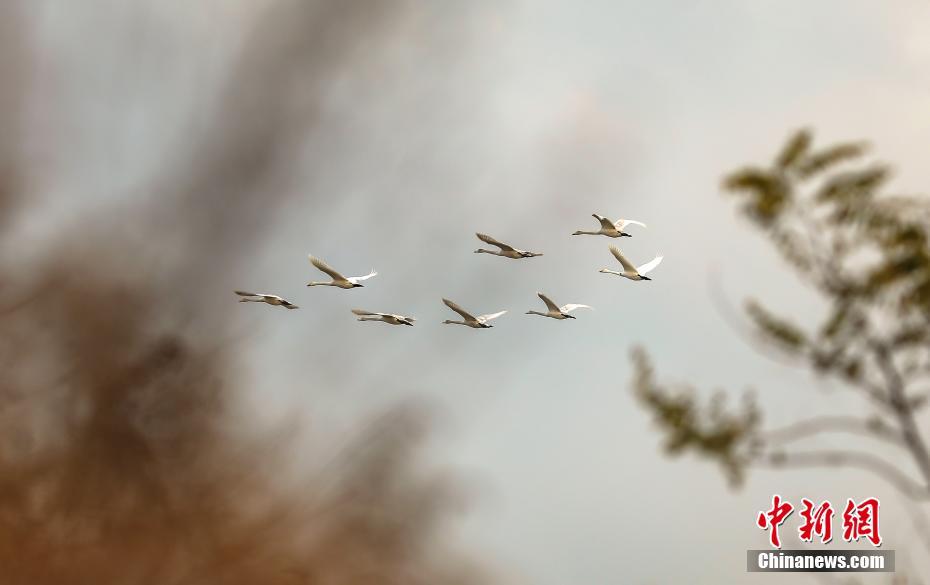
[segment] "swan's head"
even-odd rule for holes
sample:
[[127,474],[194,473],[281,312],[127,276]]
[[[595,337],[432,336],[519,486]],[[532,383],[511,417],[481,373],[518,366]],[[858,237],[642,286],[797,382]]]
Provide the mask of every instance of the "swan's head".
[[612,273],[612,271],[606,268],[602,268],[597,272],[604,273]]
[[409,321],[403,319],[402,324],[410,326],[413,326],[413,323]]
[[352,288],[360,288],[365,286],[359,283],[352,283]]
[[576,319],[576,317],[572,315],[568,314],[565,314],[565,318],[570,319]]
[[452,324],[454,323],[450,320],[445,320],[444,319],[443,324]]
[[632,235],[628,233],[622,232],[621,231],[620,237],[632,237]]

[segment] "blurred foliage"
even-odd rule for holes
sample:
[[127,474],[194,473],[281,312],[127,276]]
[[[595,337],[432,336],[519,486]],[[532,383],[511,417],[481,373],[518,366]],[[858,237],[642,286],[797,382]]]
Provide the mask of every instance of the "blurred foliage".
[[[724,178],[723,189],[738,202],[741,213],[765,234],[801,282],[815,288],[827,307],[819,322],[800,324],[774,313],[753,299],[745,304],[754,335],[768,347],[864,395],[874,410],[870,420],[888,418],[923,474],[922,485],[930,484],[930,458],[914,420],[915,412],[927,403],[919,388],[930,376],[930,206],[926,198],[880,196],[891,174],[888,165],[864,160],[867,148],[863,143],[846,143],[815,149],[812,133],[804,129],[793,134],[769,166],[746,166]],[[671,454],[692,450],[719,461],[730,480],[739,481],[746,466],[777,447],[765,445],[765,435],[759,428],[760,412],[751,404],[740,413],[720,413],[720,397],[712,397],[708,408],[701,406],[691,390],[683,393],[656,384],[646,355],[639,349],[634,354],[634,389],[641,402],[656,416]],[[864,421],[860,428],[877,434],[876,427]]]
[[749,394],[740,413],[733,414],[726,411],[724,393],[716,393],[704,409],[699,405],[691,388],[676,392],[670,392],[656,383],[652,366],[647,355],[640,347],[633,351],[632,358],[636,367],[636,375],[633,385],[637,397],[653,412],[656,423],[666,434],[665,450],[669,455],[676,456],[689,451],[718,462],[731,483],[737,486],[743,479],[744,469],[753,452],[757,439],[756,433],[761,416]]

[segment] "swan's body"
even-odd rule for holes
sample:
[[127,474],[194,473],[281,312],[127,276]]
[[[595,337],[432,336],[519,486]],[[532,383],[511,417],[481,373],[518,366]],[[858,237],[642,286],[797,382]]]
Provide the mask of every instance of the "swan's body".
[[625,227],[632,224],[646,228],[646,224],[635,220],[631,220],[621,219],[615,222],[605,217],[595,214],[591,215],[601,223],[601,228],[597,231],[590,231],[580,230],[576,231],[571,235],[602,235],[614,238],[623,237],[632,237],[630,234],[623,231]]
[[393,325],[404,325],[413,326],[415,318],[401,315],[376,312],[371,312],[359,309],[352,309],[352,313],[359,316],[358,321],[379,321]]
[[576,318],[568,313],[581,308],[593,309],[592,307],[582,304],[567,304],[560,307],[542,293],[538,291],[537,295],[546,305],[548,309],[546,313],[530,310],[525,314],[530,314],[542,316],[560,320]]
[[485,315],[481,315],[476,317],[467,312],[452,301],[443,298],[443,303],[448,307],[463,317],[463,321],[444,320],[443,324],[459,324],[474,328],[490,328],[494,327],[486,322],[497,318],[506,313],[506,310],[491,314]]
[[365,286],[359,283],[377,275],[376,271],[372,270],[366,276],[345,277],[336,271],[323,261],[309,254],[309,259],[312,265],[321,271],[329,275],[333,280],[329,282],[321,282],[311,281],[306,286],[335,286],[344,289],[351,289]]
[[485,253],[513,259],[529,258],[544,255],[541,253],[537,253],[521,250],[499,241],[485,234],[479,233],[475,235],[481,240],[500,249],[499,251],[495,251],[478,248],[474,253]]
[[241,297],[240,302],[259,302],[268,304],[274,306],[282,306],[288,309],[296,309],[300,308],[279,296],[270,294],[260,293],[251,293],[243,291],[235,291],[235,293]]
[[622,254],[615,246],[610,246],[610,251],[623,267],[623,272],[603,268],[598,272],[617,275],[635,281],[652,280],[645,275],[659,265],[664,257],[658,255],[651,261],[638,267],[633,266]]

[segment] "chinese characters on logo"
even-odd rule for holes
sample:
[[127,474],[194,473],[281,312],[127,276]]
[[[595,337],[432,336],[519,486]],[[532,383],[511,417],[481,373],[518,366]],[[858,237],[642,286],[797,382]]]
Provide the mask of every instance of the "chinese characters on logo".
[[[864,500],[857,504],[854,500],[848,499],[842,515],[843,526],[842,537],[845,542],[857,542],[863,537],[875,546],[880,546],[882,541],[879,531],[879,500],[873,497]],[[815,537],[823,544],[829,543],[833,537],[834,509],[828,500],[817,505],[804,497],[801,501],[802,507],[799,512],[802,521],[798,529],[799,539],[804,542],[812,542]],[[794,506],[777,495],[773,495],[771,509],[759,512],[756,522],[758,528],[769,531],[770,543],[775,548],[781,548],[779,528],[794,511]]]

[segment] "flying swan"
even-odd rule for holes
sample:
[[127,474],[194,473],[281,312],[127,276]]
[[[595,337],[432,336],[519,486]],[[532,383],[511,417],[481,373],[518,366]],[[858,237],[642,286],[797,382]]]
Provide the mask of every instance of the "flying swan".
[[366,276],[345,277],[336,271],[323,261],[309,254],[309,259],[312,265],[321,271],[329,275],[333,280],[330,282],[321,282],[311,281],[306,286],[335,286],[344,289],[351,289],[365,286],[359,283],[377,275],[376,271],[372,270]]
[[274,306],[282,306],[288,309],[298,309],[299,307],[286,300],[279,296],[270,294],[260,293],[252,293],[236,290],[235,293],[241,297],[240,302],[259,302],[268,304]]
[[443,303],[452,310],[461,315],[464,321],[444,320],[443,324],[456,324],[463,325],[474,328],[490,328],[494,327],[486,322],[497,318],[506,313],[506,310],[495,313],[476,317],[467,312],[452,301],[443,298]]
[[615,222],[605,217],[595,214],[591,215],[601,223],[601,228],[597,231],[588,231],[580,230],[576,231],[571,235],[603,235],[614,238],[623,237],[633,237],[622,230],[627,226],[633,224],[645,228],[647,225],[639,221],[622,219]]
[[638,267],[634,267],[622,254],[615,246],[610,246],[609,248],[614,257],[619,261],[623,268],[622,272],[615,271],[605,268],[600,269],[599,272],[604,273],[617,275],[634,281],[651,280],[646,274],[651,271],[660,264],[664,257],[658,255],[651,261]]
[[493,251],[480,248],[474,251],[477,253],[485,253],[513,259],[529,258],[544,255],[541,253],[535,253],[517,249],[507,244],[501,242],[488,235],[480,233],[475,233],[478,238],[486,243],[501,249],[498,251]]
[[582,304],[567,304],[560,307],[555,304],[552,300],[542,293],[538,291],[537,295],[547,306],[547,312],[540,312],[532,310],[527,311],[526,314],[538,315],[560,320],[577,318],[568,313],[580,308],[593,309],[592,307]]
[[395,314],[375,312],[371,312],[360,309],[352,309],[351,312],[359,317],[357,321],[379,321],[393,325],[404,325],[413,326],[416,318]]

